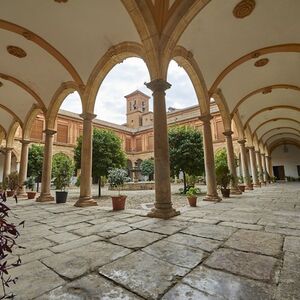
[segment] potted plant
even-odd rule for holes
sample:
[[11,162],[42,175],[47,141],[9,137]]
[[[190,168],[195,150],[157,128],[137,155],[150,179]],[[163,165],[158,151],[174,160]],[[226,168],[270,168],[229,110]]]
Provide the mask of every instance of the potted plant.
[[117,189],[118,191],[118,195],[116,196],[112,196],[112,202],[113,210],[124,210],[125,206],[125,203],[127,196],[123,195],[120,194],[120,190],[122,185],[126,182],[130,180],[130,179],[127,175],[127,171],[123,169],[116,168],[108,171],[108,179],[110,186]]
[[224,165],[220,165],[216,167],[216,181],[219,188],[220,189],[223,196],[223,197],[228,198],[230,197],[230,189],[229,187],[232,177],[229,170],[228,166]]
[[28,199],[34,199],[36,194],[36,193],[37,192],[33,191],[35,182],[35,178],[32,176],[30,176],[24,183],[25,187],[31,191],[27,191],[27,195]]
[[72,159],[70,158],[66,155],[62,153],[58,153],[53,157],[52,170],[52,175],[54,178],[54,183],[56,190],[60,190],[56,192],[56,203],[65,203],[67,199],[68,192],[65,190],[67,186],[69,186],[71,178],[73,174],[74,170],[74,165]]
[[199,193],[199,189],[194,187],[190,187],[186,193],[189,204],[192,207],[196,207],[197,203],[197,193]]
[[10,173],[7,178],[8,182],[8,187],[10,190],[11,191],[7,191],[7,196],[10,197],[14,195],[19,185],[18,184],[18,178],[19,176],[17,171],[13,171],[15,172]]
[[238,186],[238,188],[241,190],[239,191],[245,192],[245,189],[244,180],[242,176],[239,176],[238,181],[239,181]]

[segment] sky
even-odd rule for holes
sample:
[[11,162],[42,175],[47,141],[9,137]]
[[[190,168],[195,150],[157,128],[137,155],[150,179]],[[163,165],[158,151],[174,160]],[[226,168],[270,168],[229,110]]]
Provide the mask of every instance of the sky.
[[[97,95],[94,114],[97,114],[97,119],[99,119],[118,124],[122,124],[126,123],[126,101],[124,97],[137,89],[150,96],[152,92],[143,84],[150,81],[148,70],[143,60],[136,58],[128,58],[122,63],[115,66],[108,74],[101,85]],[[188,107],[198,103],[193,86],[187,74],[183,68],[179,67],[175,61],[171,61],[168,72],[168,81],[172,86],[166,93],[166,108],[173,107],[178,109]],[[82,113],[80,98],[77,92],[68,95],[62,104],[61,109],[77,113]],[[152,97],[150,100],[150,110],[153,110]]]

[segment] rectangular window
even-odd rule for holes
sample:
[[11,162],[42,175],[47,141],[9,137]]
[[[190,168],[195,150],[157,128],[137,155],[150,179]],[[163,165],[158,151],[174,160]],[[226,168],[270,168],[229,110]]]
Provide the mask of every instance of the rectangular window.
[[153,150],[154,146],[154,137],[152,136],[148,136],[148,150],[151,151]]
[[33,139],[37,140],[42,141],[43,137],[43,120],[41,120],[35,119],[33,123],[31,129],[30,137]]
[[68,143],[68,126],[66,125],[58,124],[57,127],[57,142],[60,143]]
[[131,139],[130,138],[126,138],[125,145],[125,151],[127,152],[131,152]]
[[137,152],[142,151],[142,141],[141,137],[137,137],[139,138],[136,138],[136,150]]

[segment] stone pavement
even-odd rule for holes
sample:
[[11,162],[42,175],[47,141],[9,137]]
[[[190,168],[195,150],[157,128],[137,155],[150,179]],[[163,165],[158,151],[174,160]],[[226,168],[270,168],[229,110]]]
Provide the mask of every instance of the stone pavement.
[[104,207],[76,208],[70,203],[60,205],[37,203],[29,200],[11,205],[14,212],[21,220],[25,219],[26,225],[21,231],[19,243],[27,249],[18,249],[15,254],[21,254],[22,264],[11,272],[19,277],[17,284],[11,287],[19,299],[59,300],[114,299],[198,299],[240,299],[259,300],[274,299],[279,300],[300,299],[300,183],[286,183],[269,185],[217,203],[209,203],[198,200],[199,206],[195,208],[185,207],[181,209],[181,215],[170,220],[152,219],[145,217],[145,211],[129,209],[122,212],[113,212]]

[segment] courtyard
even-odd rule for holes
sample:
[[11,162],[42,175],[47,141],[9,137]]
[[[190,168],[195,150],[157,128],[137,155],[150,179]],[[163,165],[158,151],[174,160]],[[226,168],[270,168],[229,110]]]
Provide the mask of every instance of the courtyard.
[[[217,203],[198,200],[198,207],[193,208],[179,204],[181,215],[168,220],[154,219],[146,217],[147,210],[129,208],[120,212],[112,212],[107,201],[98,200],[99,206],[82,209],[73,206],[73,201],[59,205],[52,203],[37,203],[30,200],[20,200],[17,205],[11,199],[7,200],[14,213],[14,221],[25,220],[25,228],[20,229],[21,235],[17,242],[26,249],[16,249],[14,255],[21,255],[22,265],[12,270],[12,274],[19,277],[17,284],[10,286],[19,299],[57,300],[62,299],[191,299],[286,299],[300,299],[300,183],[276,183],[235,196]],[[154,195],[149,192],[135,191],[128,194],[128,202],[132,198],[140,198],[143,203],[153,202]],[[177,187],[172,191],[174,199],[178,198]]]

